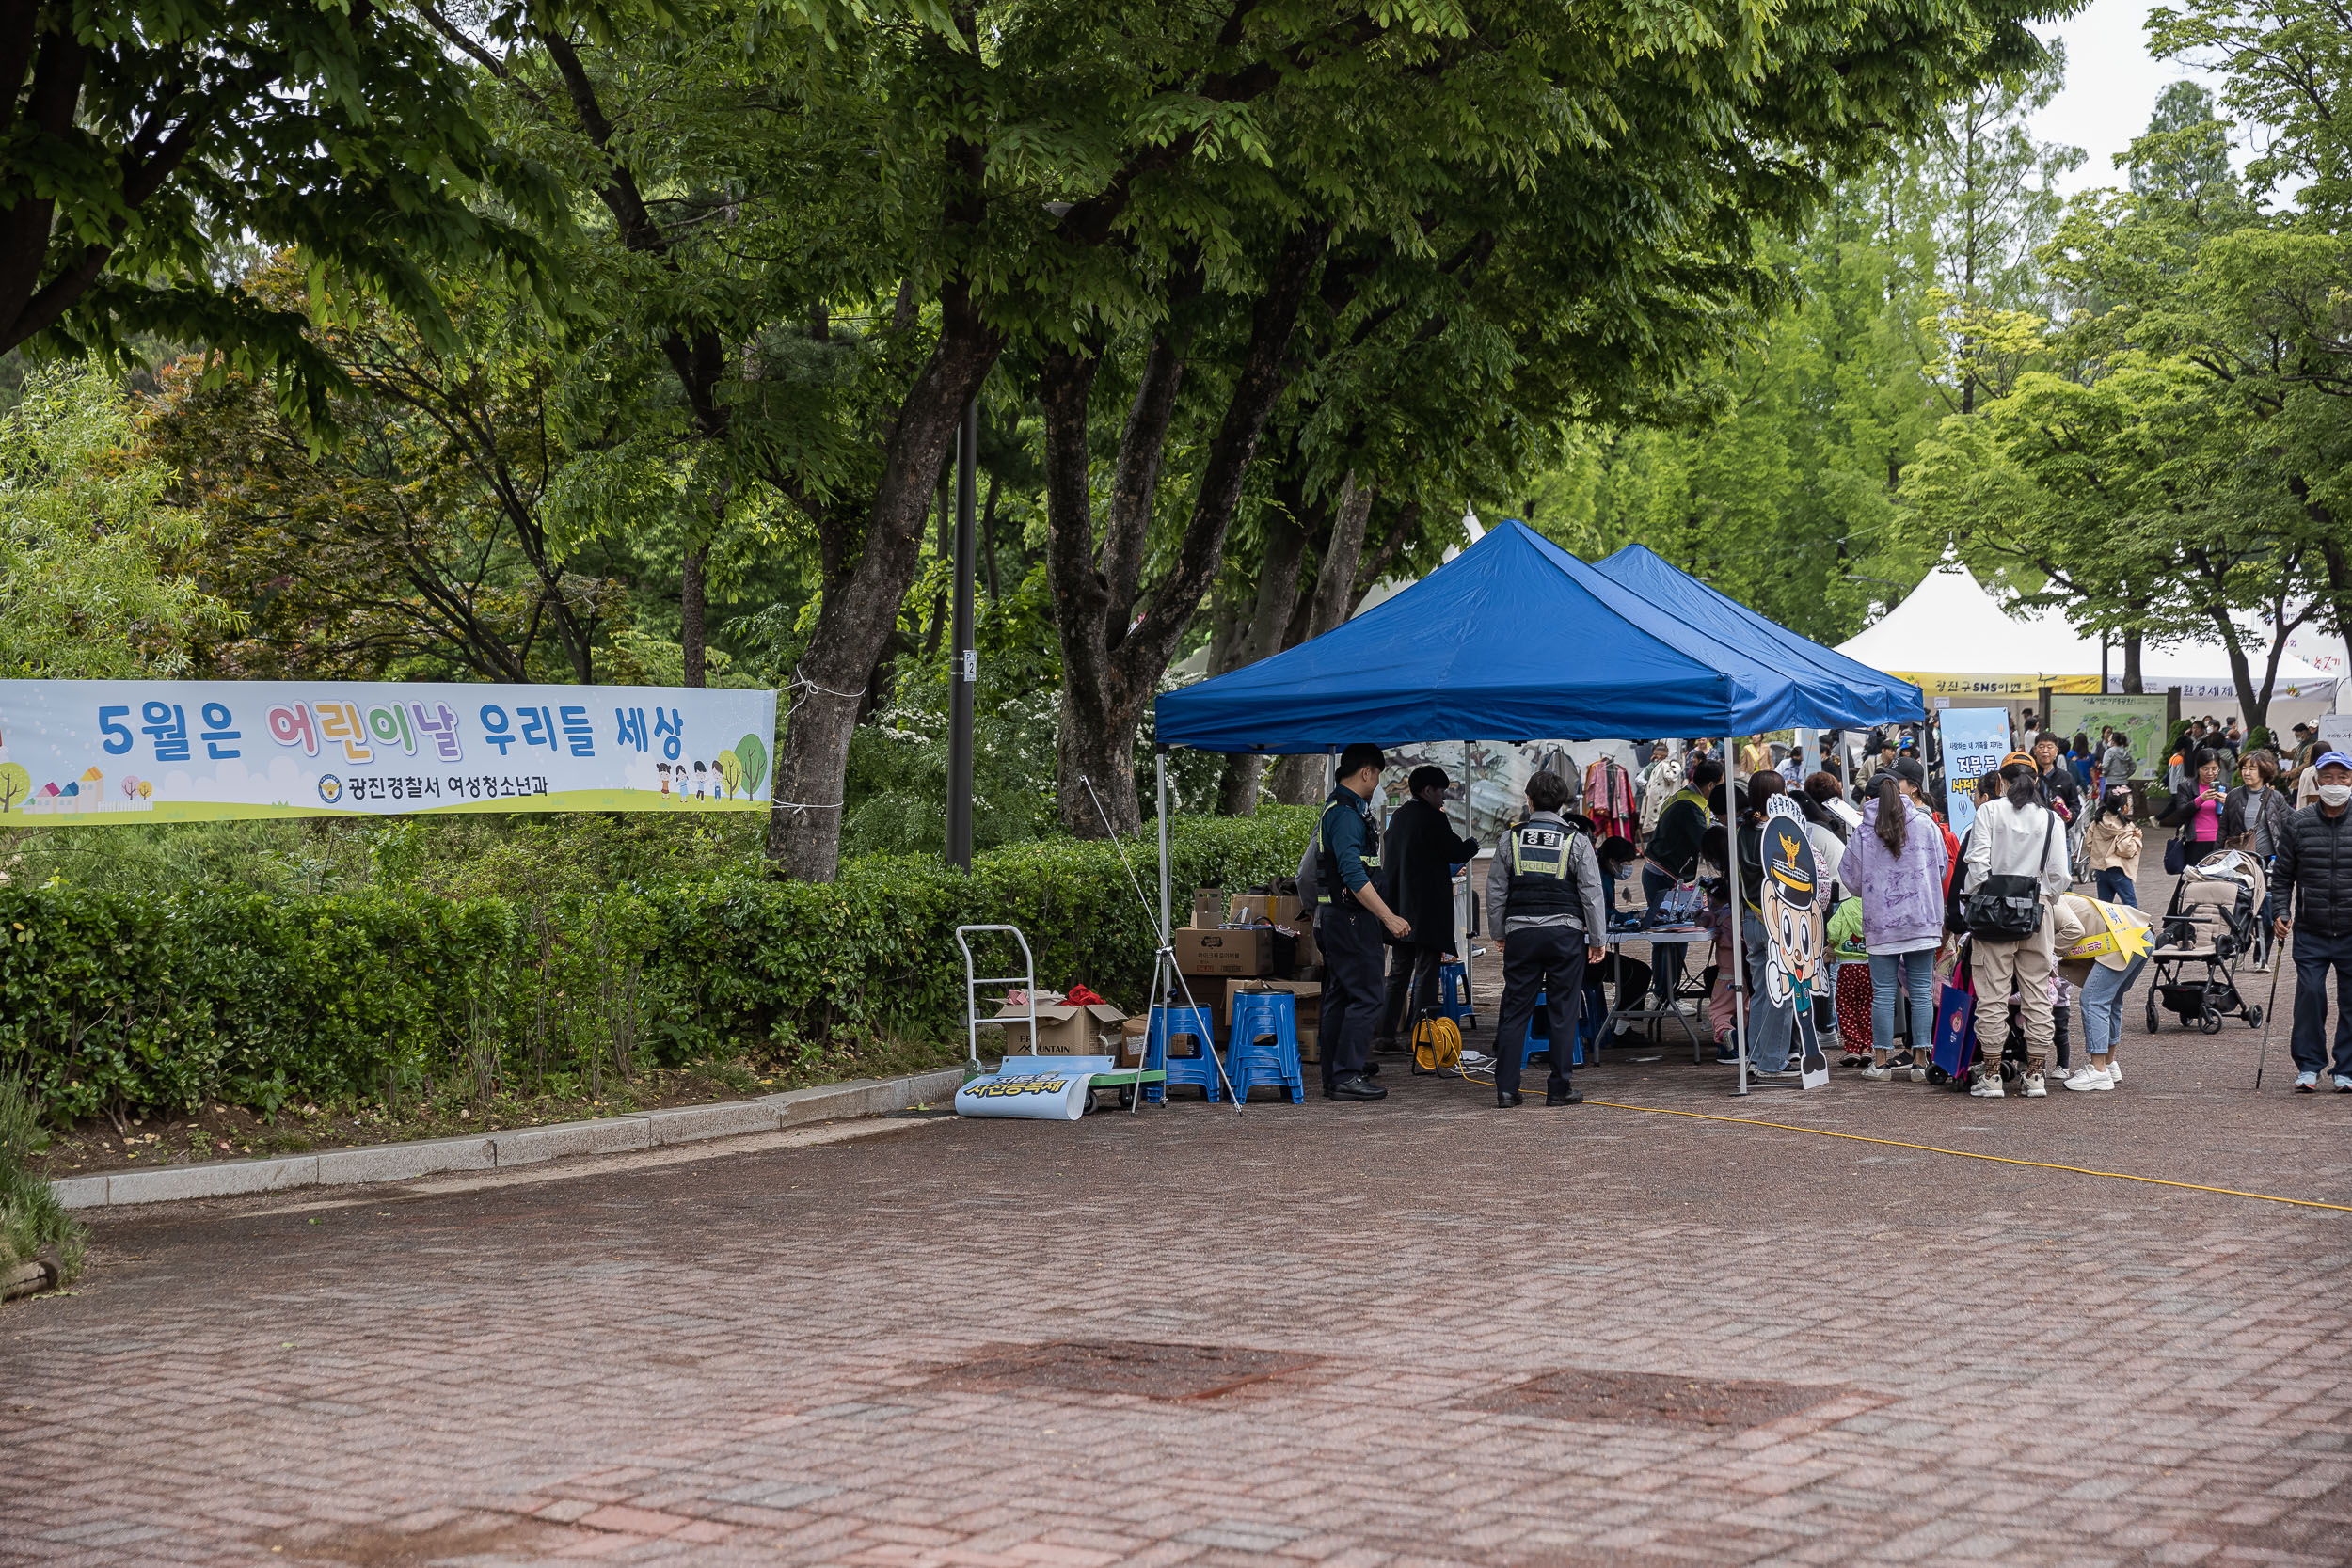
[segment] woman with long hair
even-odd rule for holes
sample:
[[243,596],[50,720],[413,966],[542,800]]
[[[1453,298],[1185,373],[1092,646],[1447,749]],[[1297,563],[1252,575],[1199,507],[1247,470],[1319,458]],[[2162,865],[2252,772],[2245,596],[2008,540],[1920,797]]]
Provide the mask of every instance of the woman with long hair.
[[[2011,753],[1998,772],[2004,794],[1982,804],[1967,841],[1963,890],[1971,943],[1971,974],[1981,1009],[2017,993],[2027,1054],[2022,1087],[2026,1098],[2046,1097],[2044,1069],[2055,1041],[2050,983],[2055,968],[2050,902],[2072,885],[2067,847],[2058,816],[2042,803],[2041,772],[2030,755]],[[1970,1092],[1976,1098],[2003,1098],[1998,1053],[1979,1061]]]
[[1861,826],[1849,840],[1843,868],[1845,885],[1859,896],[1871,988],[1871,1063],[1863,1072],[1867,1082],[1891,1082],[1899,1070],[1925,1082],[1928,1065],[1916,1047],[1899,1063],[1894,1057],[1897,999],[1908,998],[1913,1041],[1924,1039],[1934,1006],[1934,958],[1942,942],[1944,894],[1948,860],[1946,842],[1931,816],[1904,790],[1900,778],[1890,769],[1875,777]]

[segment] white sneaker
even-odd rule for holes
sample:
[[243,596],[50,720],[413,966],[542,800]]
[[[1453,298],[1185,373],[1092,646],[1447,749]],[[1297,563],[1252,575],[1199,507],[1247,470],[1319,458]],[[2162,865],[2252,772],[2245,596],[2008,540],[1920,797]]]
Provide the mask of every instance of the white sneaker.
[[1894,1077],[1894,1070],[1889,1067],[1874,1065],[1863,1068],[1860,1075],[1865,1081],[1880,1083],[1891,1082]]
[[2352,1077],[2347,1077],[2344,1075],[2336,1075],[2333,1080],[2333,1086],[2338,1093],[2352,1093]]
[[1972,1098],[2005,1098],[2004,1092],[1997,1075],[1979,1078],[1970,1087],[1969,1093]]
[[2026,1076],[2023,1081],[2022,1095],[2026,1098],[2046,1098],[2046,1086],[2044,1075],[2041,1073],[2033,1073]]
[[2074,1091],[2106,1091],[2113,1088],[2113,1081],[2106,1072],[2096,1069],[2086,1069],[2078,1071],[2065,1080],[2065,1088]]
[[2304,1071],[2297,1074],[2294,1086],[2297,1092],[2315,1093],[2317,1089],[2318,1074],[2314,1071]]
[[2110,1082],[2110,1086],[2120,1085],[2122,1075],[2121,1072],[2120,1060],[2110,1059],[2107,1063],[2105,1071]]

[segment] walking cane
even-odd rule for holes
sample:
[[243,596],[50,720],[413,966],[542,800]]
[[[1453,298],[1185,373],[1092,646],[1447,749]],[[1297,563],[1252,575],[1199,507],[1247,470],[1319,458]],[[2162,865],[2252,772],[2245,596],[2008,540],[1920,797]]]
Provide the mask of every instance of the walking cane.
[[2278,944],[2274,939],[2270,949],[2272,976],[2269,997],[2264,1011],[2264,1036],[2254,1088],[2258,1091],[2261,1086],[2263,1074],[2266,1065],[2267,1045],[2275,1020],[2275,1002],[2281,968],[2280,957],[2277,951]]

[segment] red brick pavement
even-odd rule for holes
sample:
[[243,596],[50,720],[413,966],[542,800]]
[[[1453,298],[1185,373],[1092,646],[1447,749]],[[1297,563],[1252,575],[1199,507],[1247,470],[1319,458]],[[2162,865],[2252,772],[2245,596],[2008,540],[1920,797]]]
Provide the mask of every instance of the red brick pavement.
[[[457,1195],[379,1196],[321,1212],[262,1197],[102,1221],[90,1281],[75,1295],[0,1308],[0,1560],[47,1564],[518,1561],[548,1558],[1080,1568],[1107,1563],[2344,1563],[2352,1553],[2352,1215],[1600,1106],[1495,1112],[1476,1086],[1407,1080],[1387,1104],[1171,1108],[1077,1124],[941,1121],[866,1140]],[[2121,1092],[1985,1103],[1908,1084],[1725,1100],[1722,1070],[1637,1048],[1581,1076],[1593,1098],[1772,1119],[2352,1204],[2352,1097],[2293,1097],[2279,1074],[2249,1093],[2257,1035],[2236,1024],[2217,1037],[2169,1032],[2137,1047]],[[1179,1401],[1013,1382],[942,1371],[1008,1346],[1120,1338],[1295,1353],[1320,1359],[1209,1398]],[[1763,1424],[1598,1418],[1555,1389],[1668,1388],[1653,1379],[1534,1378],[1581,1370],[1717,1383],[1819,1386],[1752,1391]]]

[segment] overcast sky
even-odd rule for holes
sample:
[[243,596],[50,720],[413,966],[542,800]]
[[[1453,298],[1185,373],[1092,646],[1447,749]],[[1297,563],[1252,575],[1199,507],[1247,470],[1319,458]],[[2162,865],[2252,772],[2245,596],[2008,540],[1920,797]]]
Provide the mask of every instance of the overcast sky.
[[2187,76],[2217,90],[2218,82],[2184,62],[2154,59],[2149,55],[2144,22],[2153,6],[2147,0],[2096,0],[2064,22],[2036,29],[2045,38],[2062,38],[2067,47],[2067,80],[2062,90],[2034,122],[2040,139],[2076,145],[2089,154],[2084,164],[2061,182],[2067,191],[2124,184],[2127,177],[2111,160],[2146,129],[2157,95],[2168,83]]

